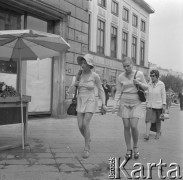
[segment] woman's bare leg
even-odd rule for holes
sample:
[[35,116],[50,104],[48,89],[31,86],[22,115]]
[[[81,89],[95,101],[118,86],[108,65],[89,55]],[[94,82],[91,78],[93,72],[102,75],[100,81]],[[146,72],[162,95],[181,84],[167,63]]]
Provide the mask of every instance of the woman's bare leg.
[[80,132],[85,139],[84,129],[83,125],[84,113],[77,113],[77,117],[78,125]]
[[124,135],[127,148],[127,150],[131,150],[132,149],[131,146],[131,139],[130,124],[130,119],[126,118],[123,118],[124,130]]
[[132,118],[134,119],[130,119],[130,123],[132,135],[133,143],[133,147],[138,147],[138,139],[139,135],[138,128],[138,124],[139,118]]
[[149,136],[150,132],[151,122],[146,122],[146,135]]
[[90,135],[90,128],[89,127],[91,119],[92,119],[93,113],[85,113],[83,121],[84,132],[85,140],[85,149],[88,150],[90,149],[90,140],[91,142]]

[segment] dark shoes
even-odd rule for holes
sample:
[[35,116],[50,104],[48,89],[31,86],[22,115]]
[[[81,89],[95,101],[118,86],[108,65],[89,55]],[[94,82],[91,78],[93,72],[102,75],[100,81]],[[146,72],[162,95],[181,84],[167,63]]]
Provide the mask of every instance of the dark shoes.
[[[139,157],[138,147],[134,147],[133,150],[134,159],[138,159]],[[125,159],[128,160],[132,159],[132,150],[127,150],[127,152],[125,156]]]
[[128,160],[132,159],[132,150],[127,150],[127,152],[125,156],[125,159]]

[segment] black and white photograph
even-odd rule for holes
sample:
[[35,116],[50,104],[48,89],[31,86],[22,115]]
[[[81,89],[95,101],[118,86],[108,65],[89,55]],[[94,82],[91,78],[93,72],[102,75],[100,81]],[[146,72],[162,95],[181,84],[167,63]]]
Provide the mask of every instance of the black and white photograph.
[[92,180],[129,179],[151,179],[155,180],[168,179],[183,179],[183,53],[183,0],[178,0],[0,0],[0,180]]

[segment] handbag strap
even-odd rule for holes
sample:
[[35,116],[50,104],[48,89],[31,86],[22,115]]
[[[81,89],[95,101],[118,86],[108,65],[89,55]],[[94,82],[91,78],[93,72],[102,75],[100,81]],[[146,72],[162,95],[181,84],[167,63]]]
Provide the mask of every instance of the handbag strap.
[[[78,86],[76,86],[75,93],[74,94],[74,98],[72,99],[76,99],[76,98],[78,91]],[[82,71],[77,74],[79,75],[77,80],[79,81],[81,77]]]
[[[136,70],[134,77],[134,79],[136,79],[136,75],[138,71]],[[139,89],[139,87],[136,83],[136,87],[138,91]]]
[[78,87],[77,85],[75,91],[74,95],[74,99],[76,99],[78,88]]
[[136,79],[136,75],[138,71],[136,70],[134,77],[134,79]]

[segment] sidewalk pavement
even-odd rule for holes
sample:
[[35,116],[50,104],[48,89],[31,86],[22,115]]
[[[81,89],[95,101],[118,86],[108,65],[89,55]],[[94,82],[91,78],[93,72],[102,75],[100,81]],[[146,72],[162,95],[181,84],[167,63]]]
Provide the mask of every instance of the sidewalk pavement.
[[[75,117],[71,117],[64,119],[43,118],[33,119],[28,122],[28,144],[23,151],[21,147],[19,147],[4,151],[0,151],[0,180],[108,180],[109,168],[109,158],[114,157],[118,158],[119,157],[123,158],[126,152],[126,148],[123,135],[123,127],[122,120],[114,114],[108,113],[105,115],[95,114],[90,124],[92,142],[91,143],[91,150],[90,157],[86,160],[81,157],[84,145],[84,141],[78,130],[77,122]],[[180,165],[181,175],[183,175],[183,145],[182,141],[183,113],[177,108],[170,108],[170,120],[168,120],[162,124],[162,137],[158,140],[154,139],[155,134],[151,133],[149,141],[145,142],[143,139],[145,128],[144,118],[139,121],[139,144],[140,158],[137,160],[131,159],[125,167],[129,173],[133,169],[134,163],[141,163],[147,171],[147,163],[159,163],[161,158],[167,165],[163,170],[164,176],[168,172],[170,163],[174,162]],[[12,125],[0,126],[0,146],[8,143],[15,144],[21,141],[21,131],[20,124]],[[153,168],[152,176],[154,180],[159,180],[157,167]],[[121,179],[126,179],[123,174],[121,172]]]

